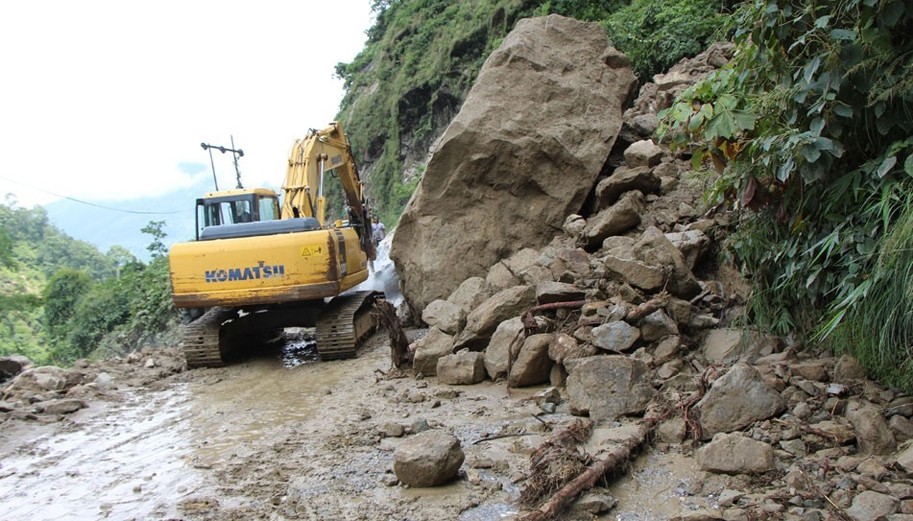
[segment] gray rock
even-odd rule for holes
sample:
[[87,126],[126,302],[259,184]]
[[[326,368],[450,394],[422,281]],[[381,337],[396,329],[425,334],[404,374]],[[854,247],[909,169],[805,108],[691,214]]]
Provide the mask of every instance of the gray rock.
[[653,353],[654,363],[660,365],[670,361],[678,356],[680,350],[681,338],[677,336],[668,336],[658,343]]
[[672,336],[676,336],[680,333],[674,320],[667,315],[664,310],[660,309],[643,318],[640,323],[640,331],[645,342],[654,342],[661,339]]
[[599,182],[596,188],[596,193],[599,203],[599,208],[606,208],[615,203],[622,194],[635,190],[642,192],[643,194],[658,193],[661,186],[661,181],[648,167],[631,168],[619,167],[608,177]]
[[551,369],[553,362],[549,359],[548,351],[553,334],[534,334],[525,339],[518,355],[512,366],[508,381],[511,387],[522,387],[536,385],[548,382]]
[[613,255],[607,255],[604,259],[604,265],[608,273],[621,282],[626,282],[636,287],[646,291],[654,291],[660,289],[664,282],[664,274],[661,267],[653,266],[632,258],[624,258]]
[[466,312],[458,305],[449,301],[440,299],[430,302],[427,307],[422,311],[422,320],[431,327],[436,327],[446,334],[451,335],[457,334],[461,327],[466,316]]
[[902,442],[913,439],[913,421],[912,421],[904,416],[899,415],[895,415],[890,418],[888,423],[895,436],[895,440]]
[[588,414],[595,419],[614,419],[621,416],[643,413],[654,392],[650,382],[646,364],[641,361],[618,355],[580,358],[564,363],[568,371],[567,390],[571,413],[580,415]]
[[701,287],[686,263],[682,254],[665,236],[662,231],[654,227],[650,227],[643,234],[634,247],[634,256],[649,265],[661,267],[667,275],[668,289],[672,294],[683,299],[690,299],[697,295],[701,292]]
[[489,377],[493,380],[506,376],[509,362],[509,349],[512,344],[515,358],[524,340],[522,321],[518,316],[501,322],[494,333],[484,353],[484,367]]
[[651,138],[633,143],[624,152],[625,162],[629,168],[646,167],[652,167],[658,165],[662,158],[663,152],[662,148],[655,144]]
[[826,382],[828,378],[827,360],[808,360],[790,365],[790,372],[808,380],[820,382]]
[[485,379],[486,374],[483,357],[483,353],[464,350],[457,353],[441,357],[438,361],[436,370],[438,379],[441,383],[452,385],[469,385],[478,383]]
[[416,371],[425,376],[435,376],[437,373],[437,365],[439,358],[452,354],[453,342],[453,337],[443,332],[436,327],[432,327],[426,335],[415,342],[415,346],[413,360],[413,366]]
[[85,401],[78,399],[59,399],[42,402],[39,406],[40,411],[46,414],[69,414],[84,408],[89,407]]
[[670,233],[665,234],[672,244],[681,251],[686,264],[689,269],[693,270],[704,251],[708,248],[711,242],[709,237],[703,231],[697,230],[690,230],[682,232]]
[[101,372],[97,374],[93,382],[95,385],[96,389],[103,391],[111,390],[115,388],[114,380],[112,376],[105,372]]
[[454,350],[466,347],[472,349],[481,349],[485,347],[498,325],[505,320],[514,317],[519,316],[530,308],[535,306],[535,292],[533,288],[528,286],[518,286],[497,292],[468,315],[465,327],[456,338],[454,345]]
[[564,302],[584,300],[585,292],[572,284],[559,282],[547,281],[537,285],[536,290],[536,297],[539,304],[546,304],[558,302]]
[[700,349],[707,361],[712,364],[727,364],[742,360],[752,361],[760,357],[760,349],[761,337],[757,332],[749,330],[726,328],[728,329],[716,329],[708,331],[702,342]]
[[402,437],[405,433],[405,427],[400,424],[392,422],[386,422],[379,426],[378,431],[379,434],[384,437],[390,437],[397,438]]
[[549,358],[555,362],[561,364],[568,360],[596,355],[598,351],[595,347],[589,344],[585,344],[581,345],[576,339],[569,335],[564,333],[558,333],[553,336],[548,350]]
[[419,313],[432,300],[445,297],[465,278],[484,275],[491,265],[520,246],[539,248],[548,243],[568,215],[580,210],[611,150],[622,123],[622,109],[637,82],[626,57],[611,47],[602,26],[553,15],[520,20],[482,67],[459,112],[441,136],[422,179],[400,219],[392,243],[391,255],[401,276],[403,293],[410,306]]
[[461,283],[450,295],[446,300],[458,306],[467,314],[473,310],[491,296],[487,285],[484,278],[476,276],[468,278]]
[[860,400],[849,400],[845,415],[852,425],[856,436],[858,449],[860,454],[888,454],[895,448],[895,441],[892,433],[879,407],[869,402]]
[[685,439],[687,433],[686,426],[684,419],[679,416],[677,416],[661,423],[657,429],[657,436],[659,440],[665,443],[675,444],[682,443]]
[[909,445],[906,449],[902,451],[895,456],[897,465],[903,469],[907,474],[913,476],[913,445]]
[[838,360],[834,369],[834,381],[840,383],[851,383],[855,381],[865,379],[866,375],[864,370],[861,366],[856,358],[850,355],[843,355]]
[[403,441],[394,451],[394,471],[399,481],[413,487],[431,487],[446,484],[457,477],[459,469],[465,458],[460,442],[456,437],[436,430],[427,430]]
[[714,435],[712,441],[696,452],[696,459],[701,469],[706,471],[733,474],[765,472],[774,468],[774,450],[769,444],[749,438],[740,434],[719,433]]
[[899,505],[898,500],[890,496],[873,491],[867,490],[857,495],[853,500],[851,507],[846,511],[849,516],[856,521],[878,521],[891,514],[895,513]]
[[618,502],[616,498],[608,494],[591,491],[586,491],[573,505],[573,511],[582,512],[593,515],[598,515],[607,512],[616,506]]
[[602,349],[614,352],[623,352],[631,349],[641,336],[640,329],[629,324],[622,320],[618,320],[593,328],[592,333],[595,345]]
[[630,125],[633,130],[640,136],[646,138],[651,137],[656,131],[659,124],[657,116],[651,113],[644,114],[640,114],[631,118]]
[[503,261],[500,261],[491,266],[486,275],[485,282],[487,287],[492,291],[496,293],[521,284],[521,279],[509,269]]
[[599,247],[606,238],[613,235],[619,235],[640,224],[641,220],[641,214],[644,210],[645,206],[643,195],[640,191],[628,192],[617,202],[608,208],[600,211],[588,221],[586,227],[580,237],[581,245],[590,249]]
[[777,391],[768,385],[758,370],[746,364],[740,363],[734,366],[723,376],[714,382],[708,392],[698,403],[696,407],[700,412],[700,423],[703,433],[703,439],[709,439],[718,433],[726,433],[741,429],[756,421],[765,420],[780,413],[786,409],[786,403]]
[[570,237],[576,239],[582,233],[586,226],[587,222],[582,216],[575,214],[570,214],[565,220],[562,226],[562,230]]

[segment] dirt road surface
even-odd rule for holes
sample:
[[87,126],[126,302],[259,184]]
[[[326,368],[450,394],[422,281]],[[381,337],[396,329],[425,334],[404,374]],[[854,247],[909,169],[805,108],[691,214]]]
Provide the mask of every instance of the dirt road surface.
[[[571,419],[561,408],[549,415],[530,397],[541,388],[507,391],[502,383],[454,387],[390,373],[389,348],[383,333],[374,336],[356,360],[317,362],[311,350],[300,345],[265,352],[226,368],[187,371],[143,387],[122,388],[90,403],[90,407],[55,421],[7,421],[0,429],[0,519],[39,521],[112,519],[117,520],[282,520],[286,519],[417,520],[507,520],[519,511],[516,502],[527,469],[529,453],[544,440],[549,426],[558,427]],[[600,519],[638,520],[662,519],[689,507],[687,462],[672,455],[651,454],[609,492],[621,499],[618,507]],[[460,438],[466,457],[459,480],[448,486],[414,490],[398,484],[392,471],[393,449],[410,434],[431,428],[449,432]]]

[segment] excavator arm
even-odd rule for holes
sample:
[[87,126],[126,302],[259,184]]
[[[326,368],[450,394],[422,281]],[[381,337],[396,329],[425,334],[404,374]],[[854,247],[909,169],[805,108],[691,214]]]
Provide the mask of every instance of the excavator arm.
[[310,130],[306,137],[295,141],[289,155],[287,174],[282,189],[284,194],[281,218],[311,217],[316,218],[321,227],[326,227],[326,197],[324,187],[327,177],[333,173],[337,176],[345,194],[351,226],[356,227],[363,249],[370,260],[376,259],[376,250],[371,235],[370,217],[363,196],[363,187],[348,140],[339,122],[332,122],[327,128],[320,130]]

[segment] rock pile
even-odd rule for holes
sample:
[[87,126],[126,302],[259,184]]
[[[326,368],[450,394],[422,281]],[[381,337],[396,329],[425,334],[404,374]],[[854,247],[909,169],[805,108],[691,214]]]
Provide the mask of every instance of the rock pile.
[[[645,85],[626,116],[616,147],[579,212],[566,216],[559,232],[543,247],[520,249],[493,262],[485,273],[439,286],[456,288],[447,295],[430,299],[420,310],[430,332],[412,345],[417,373],[454,384],[473,384],[485,377],[514,386],[550,384],[560,389],[568,411],[606,422],[628,417],[660,419],[656,432],[659,448],[693,453],[705,476],[691,493],[705,495],[712,507],[681,519],[817,519],[894,520],[913,519],[913,398],[866,380],[855,359],[813,353],[789,339],[774,338],[735,326],[732,318],[738,315],[747,290],[731,268],[716,263],[713,253],[729,224],[727,215],[706,213],[700,198],[700,180],[691,174],[686,157],[678,157],[652,139],[657,124],[656,112],[669,104],[674,94],[728,59],[729,47],[716,46]],[[488,192],[474,197],[497,197]]]
[[19,368],[6,373],[7,380],[0,389],[0,423],[10,420],[53,420],[60,415],[69,414],[87,407],[92,399],[122,388],[142,387],[175,373],[183,371],[186,367],[182,351],[175,349],[159,349],[146,348],[123,357],[92,363],[85,360],[78,361],[69,369],[53,366],[32,367],[31,362],[19,356],[0,359],[0,367]]

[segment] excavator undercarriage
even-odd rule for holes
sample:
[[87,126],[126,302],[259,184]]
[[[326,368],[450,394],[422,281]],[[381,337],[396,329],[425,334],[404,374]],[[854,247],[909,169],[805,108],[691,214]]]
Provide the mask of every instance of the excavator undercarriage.
[[376,329],[376,321],[372,312],[374,301],[382,295],[376,292],[362,291],[336,297],[326,304],[319,302],[260,309],[239,312],[235,308],[215,307],[210,309],[202,316],[182,328],[182,342],[188,367],[220,367],[251,345],[261,344],[284,327],[316,327],[318,353],[322,361],[355,357],[361,342]]

